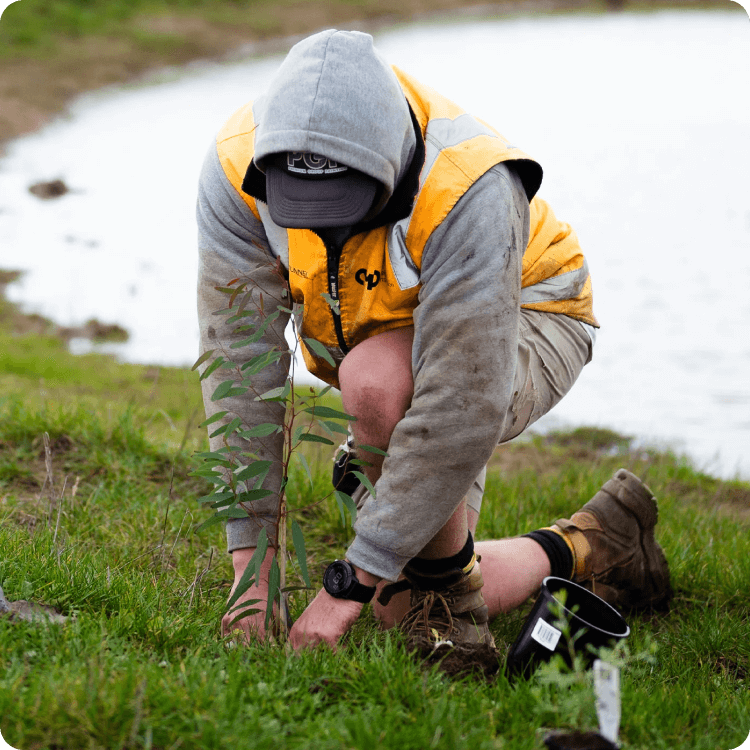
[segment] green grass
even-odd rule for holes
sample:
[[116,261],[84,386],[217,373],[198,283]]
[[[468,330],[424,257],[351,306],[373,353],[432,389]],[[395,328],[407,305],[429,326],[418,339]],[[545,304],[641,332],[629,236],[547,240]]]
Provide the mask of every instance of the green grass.
[[[25,599],[57,607],[68,619],[64,625],[0,621],[0,730],[6,741],[19,750],[82,750],[255,748],[541,750],[544,736],[551,729],[597,728],[589,675],[551,665],[513,686],[502,676],[492,683],[449,679],[414,662],[404,651],[398,635],[377,630],[368,607],[337,653],[324,649],[294,655],[280,642],[232,649],[219,637],[219,624],[233,575],[220,526],[194,531],[209,515],[194,502],[209,488],[192,475],[194,451],[206,448],[197,376],[185,370],[122,365],[102,356],[72,357],[55,338],[11,333],[21,327],[18,311],[6,303],[5,331],[0,337],[0,584],[9,600]],[[607,430],[583,428],[518,442],[499,450],[491,466],[478,538],[514,536],[571,514],[622,465],[640,475],[656,491],[660,504],[659,539],[670,562],[675,597],[670,614],[630,616],[627,650],[611,657],[622,660],[622,745],[625,750],[726,750],[740,746],[750,730],[750,484],[722,481],[698,472],[685,460],[669,453],[633,448],[629,438]],[[326,446],[306,444],[312,482],[295,462],[287,495],[306,536],[309,571],[317,588],[326,562],[344,553],[353,533],[328,495],[331,452]],[[492,630],[501,649],[512,643],[532,604],[493,621]],[[303,591],[292,596],[292,617],[298,617],[313,594]]]
[[225,25],[240,24],[250,32],[262,38],[283,32],[284,16],[293,13],[302,17],[312,8],[327,7],[345,13],[353,7],[364,6],[372,11],[376,4],[370,0],[300,0],[296,2],[276,2],[272,0],[57,0],[53,4],[42,0],[23,0],[12,5],[5,11],[0,29],[0,57],[46,56],[55,52],[60,42],[92,37],[108,37],[127,40],[148,51],[174,52],[189,42],[179,30],[152,31],[142,23],[143,19],[165,17],[179,18],[194,17],[211,24]]
[[[40,0],[23,0],[10,5],[3,15],[0,39],[4,53],[49,49],[59,39],[76,39],[92,35],[112,33],[123,24],[130,21],[140,13],[190,9],[200,12],[218,4],[209,0],[63,0],[51,3]],[[249,8],[262,4],[257,1],[244,4]]]
[[[46,56],[53,53],[60,42],[95,36],[124,39],[142,47],[146,51],[160,50],[168,52],[192,43],[179,31],[150,31],[139,22],[144,18],[166,16],[200,18],[211,24],[241,25],[260,37],[286,33],[287,19],[291,15],[303,19],[306,14],[326,13],[330,17],[340,16],[344,18],[388,16],[392,18],[406,18],[410,13],[451,8],[451,2],[404,4],[371,0],[204,0],[54,0],[23,0],[11,4],[4,13],[0,30],[0,59],[30,56]],[[732,3],[717,0],[698,0],[687,3],[676,0],[644,3],[633,0],[626,0],[623,4],[626,9],[644,10],[655,6],[666,7],[732,8]],[[595,12],[608,9],[607,0],[592,0],[582,9]],[[456,0],[455,6],[471,4]],[[540,12],[549,12],[549,8],[541,7]]]

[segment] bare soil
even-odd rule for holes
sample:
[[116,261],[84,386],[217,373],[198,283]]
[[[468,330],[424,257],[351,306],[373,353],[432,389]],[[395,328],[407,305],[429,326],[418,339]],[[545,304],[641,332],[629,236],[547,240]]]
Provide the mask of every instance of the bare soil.
[[445,675],[458,678],[469,677],[491,681],[495,679],[499,673],[502,655],[497,649],[485,644],[463,644],[452,645],[442,644],[434,648],[432,643],[426,639],[415,639],[407,645],[407,649],[427,667],[435,666]]

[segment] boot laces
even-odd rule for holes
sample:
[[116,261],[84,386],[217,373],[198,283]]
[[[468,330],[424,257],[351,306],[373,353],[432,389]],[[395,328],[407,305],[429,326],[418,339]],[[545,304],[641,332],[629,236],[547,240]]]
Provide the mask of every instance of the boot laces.
[[425,591],[422,599],[415,604],[407,613],[402,620],[401,629],[413,636],[416,632],[423,629],[425,636],[429,639],[434,639],[438,641],[447,639],[454,631],[454,620],[450,607],[450,597],[447,598],[437,591]]

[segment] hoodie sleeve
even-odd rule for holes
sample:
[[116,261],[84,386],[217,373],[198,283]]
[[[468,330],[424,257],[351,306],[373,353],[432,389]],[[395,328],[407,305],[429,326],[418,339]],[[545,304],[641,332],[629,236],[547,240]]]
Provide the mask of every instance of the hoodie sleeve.
[[414,558],[448,520],[494,451],[509,415],[516,366],[522,260],[529,233],[529,204],[518,176],[504,164],[491,169],[470,188],[430,238],[423,254],[419,303],[414,313],[415,336],[412,354],[414,393],[410,408],[393,432],[381,476],[376,485],[376,500],[368,499],[358,516],[355,527],[356,537],[346,555],[353,564],[389,580],[395,580],[409,559]]
[[[247,337],[248,333],[235,333],[236,324],[227,324],[227,316],[216,314],[227,307],[228,296],[215,288],[239,277],[252,279],[263,294],[265,312],[271,312],[280,304],[288,306],[284,284],[275,271],[277,261],[271,251],[263,226],[236,192],[224,173],[214,145],[205,161],[199,183],[197,212],[199,256],[198,309],[201,353],[211,349],[237,365],[274,348],[284,350],[288,348],[283,334],[290,316],[284,312],[268,328],[260,341],[240,348],[230,348],[233,343]],[[288,359],[284,358],[253,377],[252,389],[243,396],[235,396],[212,401],[211,397],[220,383],[230,378],[235,371],[220,368],[201,382],[207,418],[219,411],[227,410],[230,414],[209,427],[209,434],[238,415],[247,429],[262,423],[282,423],[283,407],[276,403],[256,402],[254,397],[284,384],[288,371]],[[270,540],[274,538],[277,519],[278,494],[281,478],[282,435],[246,441],[234,434],[229,442],[245,451],[254,451],[261,460],[273,460],[272,466],[263,486],[274,494],[252,504],[253,517],[228,521],[227,528],[228,551],[256,545],[261,528],[266,527]],[[210,448],[214,452],[223,446],[220,436],[210,439]]]

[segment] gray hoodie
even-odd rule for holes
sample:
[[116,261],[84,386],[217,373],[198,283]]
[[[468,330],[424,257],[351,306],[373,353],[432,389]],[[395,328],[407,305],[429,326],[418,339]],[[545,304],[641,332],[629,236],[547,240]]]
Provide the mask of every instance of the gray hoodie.
[[332,30],[313,35],[294,46],[280,67],[266,95],[255,106],[258,127],[255,142],[255,162],[260,163],[271,154],[289,151],[319,153],[361,171],[382,183],[385,188],[381,206],[388,200],[410,164],[416,142],[408,105],[395,74],[374,48],[372,37],[360,32],[337,32]]
[[[417,555],[453,513],[489,459],[509,418],[517,351],[522,259],[529,233],[529,203],[521,180],[510,166],[495,165],[473,184],[427,241],[421,261],[419,303],[414,312],[415,335],[412,356],[414,394],[410,408],[393,433],[375,498],[368,499],[357,518],[355,539],[346,555],[357,566],[394,581],[408,560]],[[382,209],[371,225],[408,215],[410,205],[400,188],[420,171],[414,155],[425,154],[397,78],[373,47],[370,35],[330,30],[296,44],[280,68],[266,96],[252,105],[257,123],[255,164],[271,153],[290,150],[321,152],[378,179],[383,184]],[[216,311],[225,307],[226,298],[213,288],[241,275],[253,272],[265,295],[287,305],[280,280],[263,267],[277,259],[288,268],[284,231],[272,224],[266,209],[258,221],[224,172],[214,145],[207,156],[200,181],[198,201],[200,268],[198,299],[202,351],[222,346],[239,363],[282,342],[286,319],[283,315],[258,343],[237,350],[228,347],[240,338]],[[279,418],[279,411],[245,396],[211,402],[210,395],[225,376],[215,374],[203,381],[207,415],[229,408],[249,426]],[[228,550],[255,545],[261,525],[273,530],[277,498],[271,497],[254,505],[255,517],[227,523]],[[254,388],[259,394],[283,383],[287,363],[262,371]],[[258,201],[264,199],[262,173],[250,168],[246,182]],[[264,459],[282,455],[279,439],[252,448]],[[278,463],[264,486],[278,491],[280,475]],[[219,438],[213,438],[212,449],[220,447]]]

